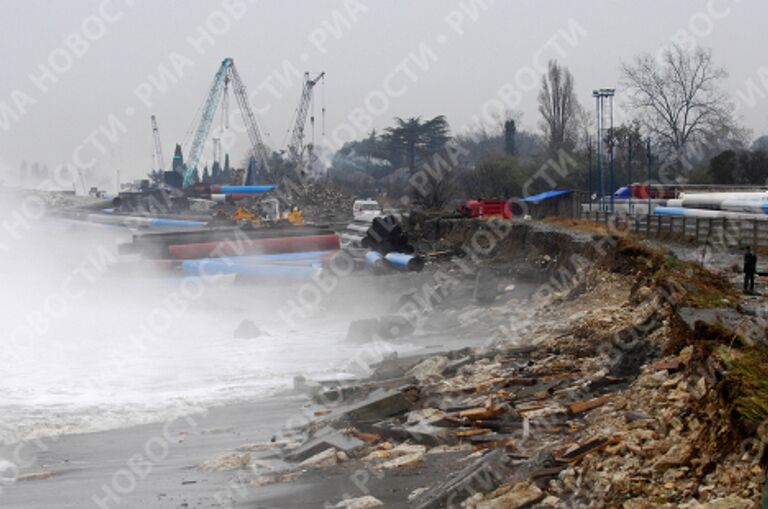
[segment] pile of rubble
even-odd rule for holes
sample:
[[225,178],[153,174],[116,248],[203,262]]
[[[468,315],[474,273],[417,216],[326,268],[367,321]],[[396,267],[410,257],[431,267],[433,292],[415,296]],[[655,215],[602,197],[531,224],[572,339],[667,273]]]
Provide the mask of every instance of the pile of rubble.
[[292,181],[280,186],[275,192],[266,193],[264,197],[271,197],[275,194],[279,194],[281,199],[286,203],[299,207],[304,217],[316,222],[348,222],[352,216],[352,198],[321,182],[308,182],[297,184]]
[[[539,301],[510,299],[477,309],[483,317],[499,327],[504,320],[490,318],[526,308],[524,341],[496,341],[488,347],[465,349],[440,355],[387,359],[376,367],[371,380],[335,387],[302,383],[314,399],[314,420],[301,432],[270,444],[253,445],[246,456],[227,459],[236,469],[252,468],[245,481],[255,487],[277,482],[312,482],[334,486],[330,504],[340,507],[404,506],[421,508],[460,507],[477,509],[568,508],[580,507],[744,509],[757,506],[766,474],[760,461],[761,443],[752,440],[740,445],[719,391],[720,370],[697,341],[696,332],[706,317],[691,318],[683,301],[663,289],[670,282],[654,279],[659,269],[640,255],[640,263],[622,273],[593,267],[577,285],[552,292]],[[272,460],[249,456],[262,448],[273,448]]]

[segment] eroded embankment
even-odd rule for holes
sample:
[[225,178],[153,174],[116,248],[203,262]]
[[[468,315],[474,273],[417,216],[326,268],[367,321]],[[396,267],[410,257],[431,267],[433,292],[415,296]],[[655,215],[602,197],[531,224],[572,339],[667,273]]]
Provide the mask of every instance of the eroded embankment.
[[[636,238],[586,223],[561,224],[448,220],[431,220],[409,226],[427,251],[455,253],[461,258],[437,263],[432,270],[458,262],[536,282],[538,288],[524,299],[501,293],[494,302],[481,304],[445,300],[430,313],[475,315],[495,340],[489,347],[467,349],[438,356],[384,360],[370,381],[331,390],[335,397],[329,399],[319,385],[314,387],[316,421],[309,425],[301,442],[279,441],[271,447],[283,449],[290,466],[280,473],[256,473],[250,483],[256,486],[278,482],[306,482],[325,485],[324,500],[338,507],[473,507],[482,508],[563,507],[710,507],[749,508],[760,499],[764,475],[759,428],[768,410],[765,376],[765,328],[759,313],[747,310],[726,279],[692,263],[682,262]],[[497,317],[513,317],[524,308],[528,325],[513,339],[495,326]],[[278,497],[262,501],[276,506],[286,502]]]

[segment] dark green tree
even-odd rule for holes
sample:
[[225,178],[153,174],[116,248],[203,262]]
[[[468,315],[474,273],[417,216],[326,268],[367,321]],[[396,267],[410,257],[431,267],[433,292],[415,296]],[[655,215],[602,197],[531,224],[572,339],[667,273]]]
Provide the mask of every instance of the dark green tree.
[[395,126],[386,129],[384,136],[390,147],[393,166],[398,167],[403,160],[412,174],[415,170],[417,158],[421,156],[426,158],[440,150],[450,138],[449,133],[449,126],[444,115],[440,115],[423,122],[420,117],[410,117],[406,119],[395,117]]
[[709,173],[714,184],[730,185],[736,182],[735,176],[738,163],[738,156],[734,150],[726,150],[711,159],[709,166]]
[[517,154],[516,145],[516,134],[517,130],[515,121],[511,119],[504,122],[504,148],[507,155],[513,156]]

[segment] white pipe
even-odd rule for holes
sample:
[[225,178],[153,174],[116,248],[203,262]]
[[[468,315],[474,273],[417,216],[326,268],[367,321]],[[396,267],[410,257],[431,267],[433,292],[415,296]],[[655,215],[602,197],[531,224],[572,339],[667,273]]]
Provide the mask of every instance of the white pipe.
[[768,220],[768,217],[764,214],[755,214],[716,210],[698,209],[692,208],[670,207],[657,207],[653,213],[658,216],[675,217],[722,218],[735,219]]

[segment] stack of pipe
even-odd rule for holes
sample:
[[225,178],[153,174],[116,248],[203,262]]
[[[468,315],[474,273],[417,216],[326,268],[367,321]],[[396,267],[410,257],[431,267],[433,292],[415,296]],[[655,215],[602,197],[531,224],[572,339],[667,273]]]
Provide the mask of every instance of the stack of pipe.
[[768,212],[768,190],[759,192],[738,192],[682,193],[678,199],[668,200],[667,207],[656,207],[655,215],[665,216],[684,217],[717,218],[752,219],[765,219]]
[[257,279],[304,280],[320,274],[322,263],[332,258],[336,251],[316,251],[312,252],[292,253],[283,253],[268,255],[210,258],[191,260],[185,260],[181,262],[182,273],[205,277],[217,275],[234,274],[242,278]]
[[395,252],[391,252],[384,255],[375,251],[368,251],[365,256],[365,265],[375,272],[382,272],[387,267],[405,271],[421,271],[424,266],[424,261],[422,257],[412,254]]
[[256,195],[265,193],[276,188],[276,185],[229,185],[207,184],[198,184],[190,187],[189,192],[192,196],[210,199],[217,202],[223,202],[237,200]]
[[262,254],[291,253],[324,250],[339,250],[339,237],[335,234],[328,234],[324,235],[312,235],[230,240],[167,245],[167,249],[171,258],[178,259],[192,259]]
[[69,217],[74,220],[105,225],[120,226],[131,228],[137,228],[141,227],[152,228],[199,228],[208,224],[204,221],[156,217],[134,216],[119,215],[105,212],[101,213],[76,214]]

